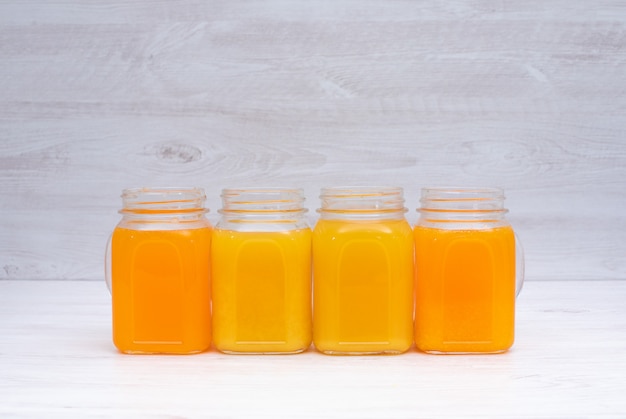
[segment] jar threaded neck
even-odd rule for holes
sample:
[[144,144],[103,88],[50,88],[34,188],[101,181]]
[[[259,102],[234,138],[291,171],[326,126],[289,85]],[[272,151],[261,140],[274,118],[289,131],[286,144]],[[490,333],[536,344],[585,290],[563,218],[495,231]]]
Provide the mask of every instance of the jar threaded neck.
[[205,192],[202,188],[174,187],[144,187],[142,188],[134,188],[124,189],[121,196],[123,204],[122,210],[119,212],[123,214],[156,214],[181,213],[185,214],[190,213],[204,213],[209,211],[203,207],[206,200]]
[[505,195],[502,189],[496,188],[439,187],[422,188],[420,201],[421,205],[418,211],[426,222],[473,222],[486,223],[502,221],[508,211],[504,206]]
[[298,216],[308,212],[304,205],[304,193],[302,189],[294,188],[228,188],[221,191],[222,207],[218,212],[227,217],[247,216],[250,217],[265,217]]
[[318,210],[322,218],[357,218],[361,219],[404,218],[404,214],[407,210],[404,206],[403,188],[399,187],[379,186],[356,186],[354,187],[336,187],[322,188],[320,198],[321,202],[321,206]]

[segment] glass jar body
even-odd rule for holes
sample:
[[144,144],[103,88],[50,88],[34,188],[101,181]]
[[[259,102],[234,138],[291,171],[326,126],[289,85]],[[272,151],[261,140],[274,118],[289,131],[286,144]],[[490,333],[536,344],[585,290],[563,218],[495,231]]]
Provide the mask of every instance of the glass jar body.
[[412,230],[405,218],[401,188],[373,187],[326,188],[322,190],[320,216],[313,233],[314,313],[314,343],[317,350],[327,354],[357,355],[362,354],[398,354],[407,351],[412,344],[413,286],[413,247]]
[[311,231],[304,217],[302,190],[296,189],[248,188],[244,189],[225,189],[222,194],[223,203],[222,216],[215,228],[212,245],[213,334],[215,347],[223,353],[252,353],[261,354],[298,353],[307,349],[311,342]]
[[516,284],[516,266],[520,261],[516,255],[516,238],[512,228],[504,216],[506,212],[503,206],[504,195],[501,190],[482,188],[430,188],[422,190],[422,205],[420,218],[414,229],[416,270],[415,311],[415,344],[421,351],[433,353],[495,353],[507,351],[513,345],[514,335]]
[[112,297],[113,342],[119,350],[126,353],[161,353],[184,354],[201,352],[209,348],[211,341],[210,300],[210,257],[211,225],[205,217],[203,205],[204,193],[201,189],[189,188],[145,188],[124,190],[123,197],[124,201],[123,218],[115,228],[111,237],[108,251],[110,284]]

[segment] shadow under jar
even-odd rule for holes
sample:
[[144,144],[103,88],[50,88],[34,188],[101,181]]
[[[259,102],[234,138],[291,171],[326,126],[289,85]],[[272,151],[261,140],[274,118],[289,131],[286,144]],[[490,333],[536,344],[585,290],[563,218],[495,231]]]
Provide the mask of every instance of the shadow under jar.
[[222,195],[223,206],[220,212],[222,216],[215,228],[212,245],[212,280],[214,345],[220,352],[235,354],[275,354],[298,353],[306,350],[311,342],[311,231],[304,216],[307,210],[303,208],[304,197],[302,189],[258,188],[224,189]]
[[207,350],[211,343],[210,314],[210,277],[209,258],[211,235],[211,226],[205,215],[204,202],[206,198],[203,190],[199,188],[138,188],[124,190],[122,196],[123,208],[120,212],[123,217],[114,230],[108,244],[106,260],[106,279],[112,294],[112,323],[114,344],[123,353],[155,353],[184,354],[200,352]]
[[317,350],[330,355],[397,354],[407,351],[412,344],[413,296],[413,247],[412,230],[405,218],[403,191],[400,187],[339,187],[322,189],[320,215],[313,234],[314,298],[314,343]]
[[420,217],[414,229],[416,260],[415,339],[418,350],[431,353],[497,353],[506,351],[512,346],[514,339],[515,307],[516,294],[521,288],[523,277],[523,257],[522,250],[509,223],[505,218],[504,195],[502,190],[495,188],[423,188],[421,200]]

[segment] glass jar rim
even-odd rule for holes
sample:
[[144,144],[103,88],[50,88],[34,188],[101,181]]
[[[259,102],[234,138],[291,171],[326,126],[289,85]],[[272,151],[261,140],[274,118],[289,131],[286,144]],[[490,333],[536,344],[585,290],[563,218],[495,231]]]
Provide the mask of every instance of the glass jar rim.
[[392,214],[403,213],[408,210],[404,207],[404,191],[402,187],[392,186],[339,186],[322,188],[320,193],[321,207],[316,211],[321,214],[327,213],[346,214],[363,214],[364,217],[371,213],[374,218],[379,214],[391,213]]
[[221,193],[221,197],[239,196],[246,193],[271,194],[279,194],[281,193],[299,195],[304,198],[304,192],[302,188],[286,187],[242,187],[232,188],[228,188],[223,188]]
[[169,187],[137,187],[124,189],[121,196],[123,204],[123,208],[119,212],[124,214],[147,211],[164,212],[209,212],[203,207],[206,200],[206,195],[203,188],[195,187]]
[[307,211],[303,206],[305,200],[303,188],[283,187],[239,187],[237,188],[224,188],[221,193],[222,203],[222,207],[218,212],[222,214],[249,213],[264,214],[262,213],[289,212],[303,213]]
[[425,187],[421,189],[420,207],[416,210],[421,213],[436,212],[478,212],[505,213],[509,211],[504,206],[505,197],[503,188],[491,187]]
[[335,197],[339,198],[346,197],[362,197],[379,196],[396,195],[403,196],[403,188],[396,186],[359,186],[337,186],[321,188],[320,198],[329,197]]
[[475,199],[505,199],[504,191],[502,188],[494,187],[464,187],[446,186],[444,187],[423,187],[421,190],[421,200],[452,200]]

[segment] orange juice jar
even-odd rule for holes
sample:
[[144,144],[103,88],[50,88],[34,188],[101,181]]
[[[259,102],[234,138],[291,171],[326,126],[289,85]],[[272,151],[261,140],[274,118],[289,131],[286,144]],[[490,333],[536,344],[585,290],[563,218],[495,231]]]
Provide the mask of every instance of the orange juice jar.
[[314,343],[318,351],[328,354],[356,355],[361,354],[399,354],[408,350],[413,340],[413,269],[414,247],[411,228],[404,216],[405,210],[402,187],[345,187],[322,189],[320,216],[313,233],[314,305]]
[[124,190],[122,196],[123,202],[122,219],[114,230],[108,244],[106,265],[106,279],[112,294],[112,324],[114,345],[123,353],[160,353],[185,354],[205,351],[210,345],[210,309],[209,258],[211,235],[211,226],[205,215],[204,202],[206,198],[203,190],[198,188],[139,188]]
[[424,188],[422,192],[420,218],[414,230],[416,257],[416,286],[415,339],[418,349],[431,353],[495,353],[504,352],[512,346],[514,339],[515,300],[523,279],[523,253],[512,228],[505,218],[504,195],[502,190],[494,188]]
[[222,193],[223,208],[219,211],[222,215],[214,230],[212,252],[213,336],[215,348],[224,353],[249,353],[264,354],[297,353],[305,351],[311,344],[311,231],[305,218],[304,199],[302,189],[248,188],[244,189],[224,189]]

